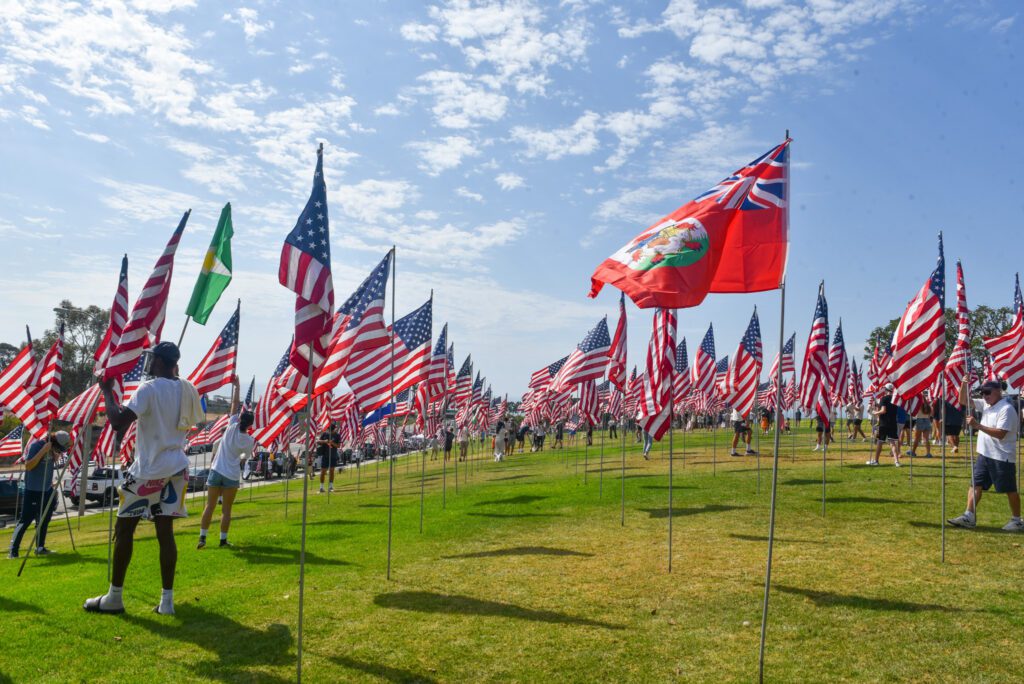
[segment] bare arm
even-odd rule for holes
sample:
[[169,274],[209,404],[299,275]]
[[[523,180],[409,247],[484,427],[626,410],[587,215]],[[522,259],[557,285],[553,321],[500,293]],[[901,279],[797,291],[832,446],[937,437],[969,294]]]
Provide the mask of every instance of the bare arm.
[[107,420],[115,431],[122,432],[126,430],[138,418],[132,410],[122,406],[118,400],[113,396],[113,382],[110,380],[104,380],[99,383],[104,398],[107,416]]
[[233,391],[229,410],[229,415],[234,415],[240,412],[240,407],[239,395],[240,391],[240,384],[237,375],[232,378]]
[[958,401],[961,406],[969,406],[969,381],[966,376],[963,381],[959,390]]

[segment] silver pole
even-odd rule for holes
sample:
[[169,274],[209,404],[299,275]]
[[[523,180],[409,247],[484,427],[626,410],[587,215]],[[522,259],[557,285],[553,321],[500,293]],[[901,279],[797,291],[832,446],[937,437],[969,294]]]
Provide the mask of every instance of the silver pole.
[[672,423],[674,407],[670,404],[669,413],[669,445],[668,454],[669,466],[668,489],[668,572],[672,573],[672,557],[673,505],[673,437]]
[[[941,532],[941,552],[940,559],[943,564],[945,562],[946,538],[946,448],[947,439],[945,435],[946,399],[945,376],[944,372],[941,381],[941,389],[940,394],[942,398],[941,423],[941,446],[942,450],[941,457],[941,518],[940,522]],[[973,478],[970,483],[972,493],[973,491]]]
[[[623,420],[621,435],[621,475],[620,479],[621,491],[621,520],[620,524],[624,527],[625,513],[625,505],[626,451],[626,427],[627,421]],[[623,396],[623,402],[625,402],[625,396]]]
[[[389,476],[388,509],[387,563],[386,578],[391,580],[392,535],[393,519],[394,455],[394,423],[389,419],[388,426],[388,432],[390,439],[388,447],[388,470]],[[391,300],[392,336],[390,367],[391,402],[394,410],[395,398],[394,386],[395,370],[394,332],[395,318],[396,260],[395,245],[392,249],[392,296]]]

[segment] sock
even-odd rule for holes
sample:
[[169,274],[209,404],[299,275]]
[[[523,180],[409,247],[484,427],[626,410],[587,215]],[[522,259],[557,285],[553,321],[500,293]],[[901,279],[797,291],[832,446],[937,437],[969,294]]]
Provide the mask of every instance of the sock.
[[115,587],[112,583],[109,587],[107,594],[100,598],[100,606],[105,609],[112,608],[119,608],[123,607],[123,601],[122,597],[123,587]]
[[969,510],[968,510],[963,514],[969,519],[974,520],[975,518],[975,512],[973,512]]
[[1014,522],[1019,522],[1021,521],[1021,517],[1019,516],[1011,516],[1011,521]]
[[209,528],[201,528],[200,533],[200,535],[201,539],[205,539],[207,537],[208,529]]
[[220,534],[220,540],[223,541],[227,540],[228,534],[227,532],[221,531]]
[[173,614],[174,611],[173,606],[173,589],[163,589],[161,593],[161,598],[159,606],[159,612],[165,614]]

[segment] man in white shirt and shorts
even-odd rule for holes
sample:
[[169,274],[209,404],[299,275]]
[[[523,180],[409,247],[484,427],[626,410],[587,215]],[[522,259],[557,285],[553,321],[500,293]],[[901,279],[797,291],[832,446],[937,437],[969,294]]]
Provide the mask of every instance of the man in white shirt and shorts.
[[[1017,434],[1020,426],[1018,414],[1011,403],[1003,397],[1001,382],[987,381],[981,387],[982,400],[973,400],[975,410],[982,413],[980,422],[969,413],[966,417],[967,425],[977,430],[977,458],[974,466],[972,487],[968,491],[967,509],[962,515],[947,521],[952,526],[973,529],[976,525],[976,509],[984,491],[994,487],[996,493],[1006,493],[1012,518],[1002,529],[1009,532],[1024,532],[1024,523],[1021,518],[1021,505],[1016,479],[1016,446]],[[959,404],[966,407],[969,397],[968,387],[966,379],[960,390]]]
[[173,531],[173,519],[187,516],[184,502],[189,461],[185,453],[187,431],[203,417],[195,388],[178,377],[179,350],[172,342],[161,342],[144,353],[144,370],[151,378],[138,387],[126,406],[122,406],[112,393],[113,381],[107,380],[99,382],[105,402],[108,421],[115,431],[122,433],[137,420],[137,457],[129,469],[119,490],[120,502],[117,516],[110,588],[105,595],[88,599],[83,606],[86,611],[117,614],[124,612],[122,594],[125,577],[132,557],[134,533],[140,519],[146,517],[153,520],[160,549],[160,564],[163,592],[155,612],[165,615],[173,614],[173,586],[177,555]]

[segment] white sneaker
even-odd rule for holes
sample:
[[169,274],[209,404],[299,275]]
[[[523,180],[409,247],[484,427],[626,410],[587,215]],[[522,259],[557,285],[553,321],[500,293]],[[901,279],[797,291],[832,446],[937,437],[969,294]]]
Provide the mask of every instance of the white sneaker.
[[318,493],[323,494],[325,490],[323,486],[321,485],[319,488],[319,489]]
[[1002,528],[1003,531],[1012,532],[1024,532],[1024,520],[1018,518],[1012,519],[1004,526]]
[[894,464],[894,466],[898,468],[901,467],[901,463],[899,461],[895,461]]
[[820,450],[820,445],[815,445],[812,451],[816,452]]
[[968,529],[974,529],[976,526],[976,521],[975,516],[965,513],[955,518],[947,520],[947,523],[953,526]]
[[872,466],[876,466],[879,464],[878,461],[874,460],[868,460],[865,465]]
[[328,490],[330,492],[334,492],[334,489],[333,484],[330,484]]

